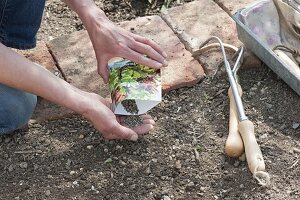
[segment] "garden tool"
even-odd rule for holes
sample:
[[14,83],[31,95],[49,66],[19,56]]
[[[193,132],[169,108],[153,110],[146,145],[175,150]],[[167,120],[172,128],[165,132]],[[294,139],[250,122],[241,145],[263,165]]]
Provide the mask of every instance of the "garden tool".
[[[228,92],[230,103],[229,135],[226,142],[225,147],[225,151],[229,156],[234,157],[239,157],[245,150],[245,154],[249,169],[252,173],[254,178],[258,180],[261,185],[265,185],[269,184],[270,180],[269,174],[265,170],[265,165],[261,150],[256,140],[254,131],[254,127],[253,123],[249,120],[245,113],[243,105],[241,98],[242,93],[242,89],[237,79],[237,72],[240,65],[240,61],[243,56],[243,46],[239,51],[238,57],[232,69],[229,62],[227,59],[225,51],[225,47],[236,51],[237,48],[233,48],[229,45],[223,43],[218,37],[212,36],[203,43],[200,47],[197,53],[202,52],[208,49],[207,46],[215,47],[217,45],[221,47],[222,54],[224,61],[225,68],[229,78],[230,86]],[[217,40],[217,43],[206,45],[212,40]]]
[[281,44],[274,47],[273,50],[281,60],[291,68],[296,74],[300,73],[299,67],[300,65],[300,52],[299,54],[300,48],[300,0],[272,0],[275,6],[278,14],[279,20]]

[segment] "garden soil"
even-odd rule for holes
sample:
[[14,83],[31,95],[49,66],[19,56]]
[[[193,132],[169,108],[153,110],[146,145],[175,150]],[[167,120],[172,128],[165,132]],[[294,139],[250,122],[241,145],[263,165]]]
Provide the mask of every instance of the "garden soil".
[[[253,69],[243,69],[239,71],[241,83],[244,91],[243,98],[246,113],[254,123],[257,139],[263,153],[267,170],[271,177],[271,184],[266,187],[259,186],[249,171],[246,162],[226,157],[224,153],[224,146],[228,131],[228,115],[229,111],[227,91],[229,85],[225,71],[220,71],[214,78],[208,77],[202,82],[192,87],[175,90],[163,95],[163,102],[149,112],[156,120],[156,128],[136,142],[122,141],[107,141],[84,119],[79,116],[42,123],[31,123],[28,130],[17,133],[11,136],[0,136],[0,199],[76,199],[81,200],[90,199],[153,199],[157,200],[182,199],[286,199],[300,199],[300,126],[300,97],[270,70],[265,66]],[[39,35],[39,39],[47,40],[82,29],[82,25],[78,18],[58,0],[48,0],[43,23]],[[133,19],[137,16],[150,15],[158,12],[162,2],[158,1],[156,6],[149,6],[146,1],[97,0],[96,2],[107,14],[110,19],[116,22]]]

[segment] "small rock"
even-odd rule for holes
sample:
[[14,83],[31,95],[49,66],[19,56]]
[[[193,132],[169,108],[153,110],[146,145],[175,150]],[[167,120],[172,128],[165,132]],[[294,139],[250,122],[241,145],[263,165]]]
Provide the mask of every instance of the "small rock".
[[10,137],[6,137],[4,140],[5,143],[8,143],[12,140],[11,139]]
[[87,189],[91,189],[92,185],[92,184],[88,182],[89,183],[84,184],[84,187]]
[[121,166],[126,166],[126,162],[125,162],[121,160],[119,162]]
[[8,171],[11,172],[14,170],[13,164],[12,166],[11,164],[8,168]]
[[193,189],[195,185],[194,182],[189,182],[186,186],[186,190],[189,191]]
[[270,109],[274,106],[272,104],[266,103],[266,107],[269,109]]
[[28,165],[27,162],[21,162],[19,166],[23,169],[27,169]]
[[76,172],[74,171],[70,171],[69,174],[72,175],[76,174]]
[[158,161],[155,157],[154,159],[153,157],[152,162],[157,163]]
[[165,195],[163,195],[162,199],[165,200],[171,200],[171,198],[169,196]]
[[264,134],[260,136],[260,139],[265,139],[269,136],[266,134]]
[[122,146],[118,145],[116,146],[116,150],[122,150],[124,148]]
[[204,187],[200,187],[200,192],[205,192],[206,190],[206,188]]
[[234,166],[234,167],[238,167],[240,163],[238,162],[240,161],[235,161]]
[[84,137],[83,133],[82,135],[81,133],[79,136],[79,139],[83,139]]
[[149,174],[147,175],[151,174],[151,170],[149,165],[146,169],[146,174]]
[[239,158],[240,161],[244,162],[246,159],[245,153],[243,153]]
[[240,184],[239,188],[240,187],[242,189],[245,187],[244,184]]
[[300,153],[300,149],[297,148],[293,148],[293,152],[296,153]]
[[108,149],[106,148],[104,148],[104,152],[107,153],[108,151]]
[[299,123],[293,122],[293,126],[292,124],[293,129],[297,129],[300,125]]
[[73,181],[73,185],[78,187],[79,186],[78,181]]
[[50,190],[46,190],[45,193],[46,196],[50,196],[51,195],[51,191]]
[[136,186],[135,184],[131,185],[128,187],[132,190],[133,190],[137,187]]
[[177,160],[175,163],[175,168],[179,170],[183,167],[182,166],[180,160]]
[[91,150],[93,147],[93,145],[89,145],[88,144],[87,149]]

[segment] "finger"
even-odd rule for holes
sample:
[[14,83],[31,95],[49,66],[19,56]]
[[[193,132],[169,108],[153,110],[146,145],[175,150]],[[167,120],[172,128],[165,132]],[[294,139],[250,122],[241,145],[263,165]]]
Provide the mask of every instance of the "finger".
[[156,43],[152,40],[138,35],[133,34],[133,38],[137,41],[148,45],[152,47],[154,49],[165,58],[167,57],[167,55],[165,51]]
[[150,124],[155,125],[155,121],[152,119],[144,119],[143,122],[143,124]]
[[162,63],[156,61],[152,59],[148,58],[137,52],[133,50],[128,47],[124,50],[124,51],[122,56],[134,62],[151,67],[156,69],[160,69],[163,66]]
[[143,124],[139,126],[133,128],[132,130],[139,135],[143,135],[148,133],[155,127],[151,124]]
[[105,84],[106,83],[108,82],[109,74],[107,63],[107,60],[105,60],[101,59],[99,63],[98,61],[98,73],[102,78]]
[[109,134],[104,138],[111,139],[124,139],[128,140],[135,141],[139,138],[138,137],[137,133],[129,128],[122,126],[118,123],[116,122],[115,126],[112,128],[111,129],[110,134]]
[[135,43],[128,47],[132,48],[131,49],[142,54],[144,54],[148,56],[152,59],[157,61],[163,64],[163,66],[167,66],[168,64],[164,57],[160,54],[153,48],[150,45],[138,42],[133,42]]

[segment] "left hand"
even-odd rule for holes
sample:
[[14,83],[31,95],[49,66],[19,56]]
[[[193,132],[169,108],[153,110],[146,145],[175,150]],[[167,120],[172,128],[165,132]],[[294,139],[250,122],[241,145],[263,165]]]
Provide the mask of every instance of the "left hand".
[[[98,72],[104,80],[105,83],[107,83],[109,74],[107,64],[110,59],[116,57],[122,57],[141,64],[158,69],[168,64],[166,60],[167,55],[160,46],[153,41],[149,39],[132,33],[122,28],[117,26],[107,18],[101,10],[100,10],[91,16],[93,16],[88,23],[85,23],[91,40],[94,48],[98,64]],[[148,58],[144,56],[146,54]]]

